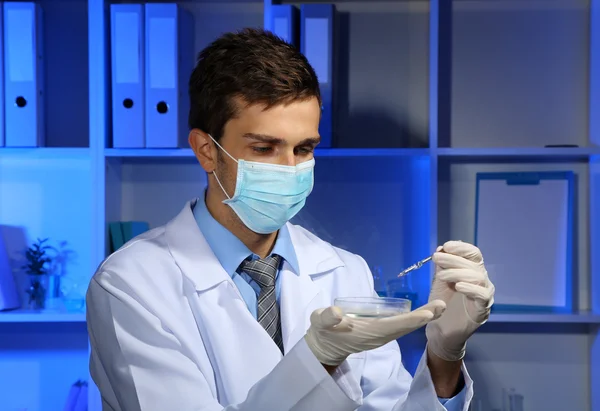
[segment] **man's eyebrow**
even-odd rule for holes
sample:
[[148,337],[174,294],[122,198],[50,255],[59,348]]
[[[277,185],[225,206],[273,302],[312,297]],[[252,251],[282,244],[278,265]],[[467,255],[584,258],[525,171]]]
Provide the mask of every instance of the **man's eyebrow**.
[[[284,139],[277,137],[263,134],[251,133],[246,133],[242,136],[245,138],[254,140],[266,143],[276,144],[280,144],[285,143]],[[320,137],[311,137],[301,141],[298,145],[305,145],[309,144],[316,145],[320,143]]]
[[250,133],[246,133],[242,136],[245,138],[263,142],[267,143],[278,144],[284,143],[284,140],[280,138],[268,135],[262,134]]
[[319,144],[321,140],[321,138],[319,137],[313,137],[302,140],[298,145],[300,146],[307,145],[313,145],[315,146]]

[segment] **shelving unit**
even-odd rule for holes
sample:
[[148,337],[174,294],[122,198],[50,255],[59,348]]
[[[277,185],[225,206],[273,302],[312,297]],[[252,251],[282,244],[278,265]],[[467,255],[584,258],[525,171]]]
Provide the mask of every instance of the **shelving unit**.
[[32,310],[23,309],[17,310],[9,311],[0,315],[0,322],[3,323],[79,323],[86,322],[85,313],[61,312],[63,311],[51,312],[42,311],[38,312]]
[[[339,20],[336,129],[337,147],[317,149],[316,186],[305,208],[295,221],[316,232],[324,239],[362,255],[372,266],[381,265],[388,280],[400,269],[429,254],[439,244],[450,239],[473,241],[475,172],[486,170],[574,170],[578,177],[578,311],[572,314],[495,313],[469,343],[467,365],[476,383],[476,397],[485,409],[499,408],[501,389],[514,387],[524,394],[527,409],[600,410],[600,195],[600,115],[600,68],[600,0],[453,0],[337,0]],[[34,149],[0,148],[0,227],[19,226],[21,242],[11,243],[9,252],[15,253],[24,243],[41,236],[67,240],[75,246],[79,259],[69,269],[88,279],[107,254],[107,222],[121,220],[142,220],[154,227],[171,219],[187,200],[200,195],[207,180],[190,149],[111,149],[109,1],[41,0],[45,20],[47,97],[46,103],[48,147]],[[85,314],[13,312],[0,313],[0,386],[10,389],[9,404],[13,409],[52,410],[61,408],[71,383],[87,375],[88,351]],[[297,2],[262,0],[183,0],[179,3],[195,17],[195,51],[199,51],[220,33],[248,26],[270,27],[271,5]],[[425,341],[422,331],[400,341],[407,367],[413,370]],[[421,304],[427,299],[432,273],[431,268],[418,271],[412,279]],[[101,410],[100,396],[91,383],[89,411]],[[62,361],[63,377],[53,379],[46,373]],[[27,378],[29,394],[15,387]],[[549,145],[574,144],[578,147],[543,147]],[[32,364],[40,370],[32,381]]]

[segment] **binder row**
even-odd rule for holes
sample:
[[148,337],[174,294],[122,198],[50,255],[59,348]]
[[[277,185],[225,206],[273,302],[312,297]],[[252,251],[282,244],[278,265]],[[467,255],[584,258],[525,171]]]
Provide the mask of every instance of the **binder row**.
[[[112,148],[175,148],[187,146],[187,116],[189,108],[187,82],[194,63],[194,36],[193,17],[186,11],[174,3],[148,4],[111,4],[112,140]],[[3,50],[0,54],[3,80],[0,84],[0,92],[5,98],[0,100],[0,147],[40,147],[45,143],[43,72],[42,10],[39,5],[33,2],[3,2],[0,34]],[[273,31],[288,42],[298,45],[316,71],[320,84],[323,103],[323,112],[320,127],[323,147],[331,147],[333,137],[333,64],[335,7],[330,4],[301,5],[300,11],[293,5],[272,5]]]
[[2,27],[0,31],[2,50],[0,54],[0,68],[2,72],[0,83],[0,93],[3,97],[0,101],[0,147],[34,147],[43,146],[44,142],[43,71],[42,10],[35,2],[4,2],[0,10]]
[[170,148],[185,147],[187,143],[187,118],[189,107],[187,83],[194,64],[193,41],[194,37],[193,18],[186,10],[173,3],[154,3],[150,4],[111,4],[111,59],[112,89],[112,147],[117,148]]
[[[187,148],[187,118],[189,107],[187,84],[194,62],[194,22],[190,14],[175,3],[156,4],[111,4],[111,59],[112,89],[112,148]],[[301,6],[299,11],[294,5],[272,5],[272,31],[285,40],[297,46],[310,62],[319,78],[323,103],[320,130],[322,147],[331,147],[333,137],[333,73],[334,27],[335,7],[331,4],[312,4]]]

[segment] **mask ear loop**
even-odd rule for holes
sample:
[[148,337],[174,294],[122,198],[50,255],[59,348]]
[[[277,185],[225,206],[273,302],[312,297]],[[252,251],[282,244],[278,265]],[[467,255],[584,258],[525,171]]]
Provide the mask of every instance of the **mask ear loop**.
[[[238,163],[238,161],[227,152],[209,133],[208,135],[215,144],[235,162]],[[231,198],[226,191],[220,181],[216,173],[216,171],[212,172],[216,180],[223,192],[230,201],[232,199]]]
[[226,196],[228,200],[231,200],[231,198],[227,193],[223,186],[219,180],[219,179],[215,171],[213,171],[213,174],[216,180],[223,192]]
[[209,134],[208,135],[215,144],[228,156],[234,161],[237,163],[238,163],[238,160],[237,160],[226,151],[213,137]]

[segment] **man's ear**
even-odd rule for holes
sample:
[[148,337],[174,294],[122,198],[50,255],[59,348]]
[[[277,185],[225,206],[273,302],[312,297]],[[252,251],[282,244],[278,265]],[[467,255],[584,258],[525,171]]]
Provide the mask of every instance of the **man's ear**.
[[212,173],[216,167],[217,151],[215,145],[209,135],[199,129],[192,129],[189,134],[188,139],[190,146],[194,152],[196,157],[203,168],[208,173]]

